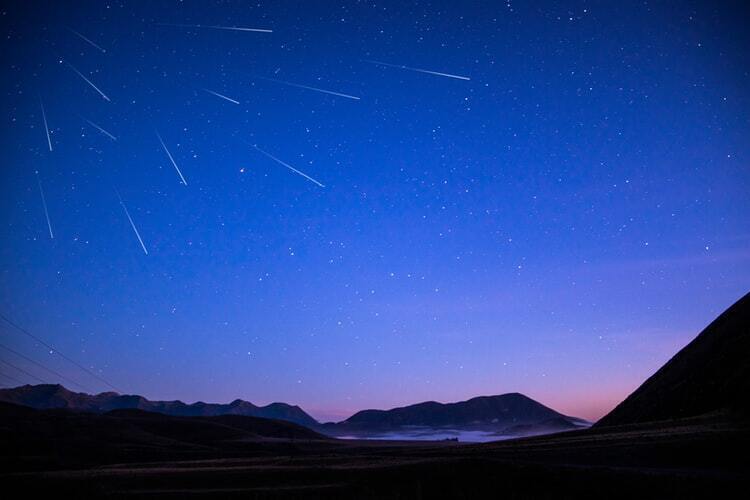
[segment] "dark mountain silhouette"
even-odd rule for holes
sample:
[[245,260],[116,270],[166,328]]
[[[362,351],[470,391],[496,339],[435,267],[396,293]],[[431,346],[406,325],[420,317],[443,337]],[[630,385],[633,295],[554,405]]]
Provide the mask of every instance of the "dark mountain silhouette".
[[94,395],[73,392],[60,385],[27,385],[9,389],[0,389],[0,401],[27,406],[38,409],[56,409],[60,408],[78,411],[101,413],[121,409],[135,409],[175,416],[205,416],[238,415],[284,420],[311,427],[315,426],[319,423],[299,407],[281,403],[273,403],[266,406],[257,406],[249,402],[238,399],[228,404],[216,404],[200,402],[189,404],[178,401],[151,401],[139,395],[122,395],[112,392],[107,392]]
[[216,404],[200,402],[189,404],[179,401],[151,401],[139,395],[122,395],[112,392],[106,392],[95,395],[73,392],[60,385],[26,385],[10,389],[0,389],[0,401],[26,406],[37,409],[64,409],[78,412],[105,413],[117,410],[141,410],[147,412],[186,417],[249,416],[293,422],[332,436],[338,436],[350,434],[364,437],[377,432],[395,430],[407,426],[419,426],[433,428],[450,427],[456,429],[482,429],[510,435],[537,434],[577,428],[590,425],[586,421],[561,414],[521,394],[515,393],[493,396],[478,397],[462,402],[443,404],[435,402],[426,402],[389,410],[364,410],[339,423],[320,424],[300,408],[282,403],[274,403],[260,407],[249,402],[238,399],[228,404]]
[[463,426],[483,423],[505,425],[515,425],[540,422],[554,418],[566,418],[565,416],[519,393],[511,393],[502,395],[477,397],[466,401],[446,404],[435,402],[428,402],[387,410],[362,410],[346,420],[346,424],[396,426],[412,425],[425,426]]
[[685,418],[712,413],[742,413],[747,416],[750,405],[750,292],[736,302],[709,325],[699,335],[613,410],[595,425],[601,427]]
[[[331,439],[292,422],[237,415],[227,415],[204,417],[180,417],[134,409],[121,409],[103,413],[91,413],[58,408],[43,410],[8,403],[0,402],[0,440],[7,446],[24,450],[20,453],[28,457],[25,467],[55,467],[55,463],[66,462],[71,466],[94,460],[108,462],[128,461],[134,458],[158,460],[168,453],[178,457],[187,454],[199,458],[215,456],[219,451],[229,456],[239,452],[255,454],[270,446],[283,449],[286,444],[324,442]],[[14,466],[6,460],[0,460],[5,470],[9,467],[24,466],[19,463]]]
[[467,429],[485,429],[499,432],[520,433],[522,428],[530,433],[542,432],[542,427],[557,430],[570,429],[589,425],[585,420],[563,415],[519,393],[509,393],[501,395],[476,397],[466,401],[445,404],[432,401],[386,410],[364,410],[337,424],[326,424],[320,429],[333,435],[350,434],[365,434],[371,432],[394,430],[405,427],[416,427]]

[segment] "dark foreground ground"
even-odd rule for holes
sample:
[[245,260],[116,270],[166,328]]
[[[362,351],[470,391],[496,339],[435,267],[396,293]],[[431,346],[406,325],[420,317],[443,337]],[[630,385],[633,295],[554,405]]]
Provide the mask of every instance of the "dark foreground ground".
[[0,487],[4,498],[108,497],[113,498],[395,498],[732,498],[750,489],[749,428],[742,421],[724,416],[608,429],[593,429],[511,441],[481,444],[378,442],[330,440],[289,424],[278,429],[257,428],[257,424],[239,419],[195,419],[133,413],[99,416],[16,408],[5,408],[0,423],[2,441]]

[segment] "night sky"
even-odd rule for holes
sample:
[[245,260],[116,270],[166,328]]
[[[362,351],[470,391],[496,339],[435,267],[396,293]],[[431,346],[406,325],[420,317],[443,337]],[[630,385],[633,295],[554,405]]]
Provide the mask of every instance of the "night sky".
[[43,380],[82,390],[20,357],[9,348],[94,392],[116,389],[154,399],[227,402],[239,397],[261,405],[276,400],[299,405],[321,420],[340,419],[361,408],[386,408],[427,400],[448,401],[519,391],[563,412],[595,420],[609,410],[750,287],[750,35],[744,2],[351,2],[193,2],[4,2],[2,9],[2,168],[0,176],[0,313],[95,374],[96,378],[5,322],[0,329],[1,381],[6,387]]

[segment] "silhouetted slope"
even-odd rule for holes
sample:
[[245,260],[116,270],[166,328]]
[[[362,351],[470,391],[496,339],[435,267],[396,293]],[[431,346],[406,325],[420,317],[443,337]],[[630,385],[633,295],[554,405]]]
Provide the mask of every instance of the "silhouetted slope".
[[387,410],[362,410],[340,424],[356,427],[384,428],[406,426],[420,426],[437,427],[450,426],[463,427],[475,425],[489,425],[497,427],[532,424],[559,418],[566,419],[569,418],[519,393],[511,393],[502,395],[477,397],[466,401],[446,404],[435,402],[428,402]]
[[547,420],[530,424],[518,424],[504,429],[506,435],[525,436],[548,434],[573,430],[582,428],[576,424],[574,419],[566,417],[557,417]]
[[189,450],[220,447],[225,448],[233,443],[247,443],[271,439],[292,440],[324,440],[328,438],[303,426],[291,422],[239,415],[227,415],[204,417],[179,417],[133,409],[119,409],[102,414],[58,409],[39,410],[10,403],[0,402],[0,438],[4,443],[19,442],[28,447],[52,450],[65,447],[63,445],[98,447],[102,449],[155,449],[164,447]]
[[418,443],[308,439],[310,431],[292,423],[265,421],[298,429],[303,434],[284,439],[275,428],[270,435],[255,425],[253,417],[174,417],[135,410],[118,410],[103,415],[60,410],[38,410],[0,402],[0,483],[7,498],[210,498],[317,499],[494,498],[595,499],[733,498],[750,487],[750,470],[746,453],[750,445],[750,429],[708,418],[581,430],[539,437],[473,445],[442,442]]
[[228,404],[213,404],[200,402],[189,404],[178,401],[150,401],[138,395],[122,395],[112,392],[107,392],[94,395],[73,392],[60,385],[41,384],[43,385],[27,385],[15,388],[0,390],[0,401],[23,405],[38,409],[48,409],[61,408],[79,411],[102,413],[119,409],[136,409],[176,416],[204,416],[237,415],[285,420],[307,426],[314,426],[319,423],[300,408],[283,403],[274,403],[260,407],[246,401],[238,399]]
[[596,423],[598,427],[691,417],[723,410],[748,412],[750,397],[750,294],[747,294],[718,317],[693,340],[611,412]]

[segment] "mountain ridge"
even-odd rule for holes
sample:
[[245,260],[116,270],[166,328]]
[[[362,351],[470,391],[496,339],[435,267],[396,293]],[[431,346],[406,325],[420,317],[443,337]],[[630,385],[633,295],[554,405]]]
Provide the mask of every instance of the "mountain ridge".
[[262,407],[241,399],[236,399],[229,404],[198,402],[188,404],[179,400],[163,401],[151,401],[140,395],[123,395],[113,392],[105,392],[93,395],[73,392],[58,384],[41,384],[39,385],[26,385],[8,389],[0,389],[0,401],[23,405],[38,409],[54,409],[58,408],[97,413],[104,413],[114,410],[135,409],[159,413],[172,416],[206,416],[237,415],[266,418],[288,421],[309,427],[317,426],[318,422],[298,406],[275,402]]
[[103,414],[123,410],[137,410],[179,417],[210,417],[228,415],[237,415],[287,421],[305,426],[331,436],[355,435],[367,436],[408,427],[471,429],[481,429],[501,433],[507,432],[512,434],[524,428],[526,433],[543,432],[547,429],[567,430],[590,425],[588,421],[562,414],[520,393],[515,392],[498,395],[474,397],[464,401],[445,403],[427,401],[386,410],[372,409],[360,410],[341,422],[320,423],[298,406],[275,402],[262,407],[238,398],[226,404],[199,402],[188,404],[179,400],[153,401],[139,395],[104,392],[95,395],[73,392],[58,384],[38,384],[0,390],[0,401],[42,410],[57,409]]

